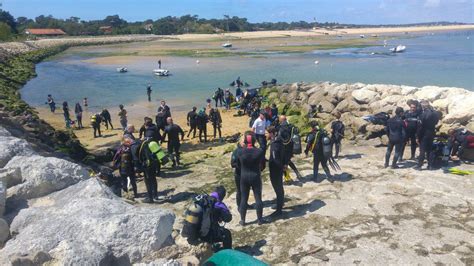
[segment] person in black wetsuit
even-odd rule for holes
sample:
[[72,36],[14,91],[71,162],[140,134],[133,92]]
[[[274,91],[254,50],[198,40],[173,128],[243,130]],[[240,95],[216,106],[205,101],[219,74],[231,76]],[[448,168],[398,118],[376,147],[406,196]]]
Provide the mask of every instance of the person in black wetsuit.
[[213,127],[213,134],[215,140],[218,131],[219,135],[219,139],[223,138],[222,137],[221,131],[222,119],[220,113],[216,107],[216,109],[212,108],[211,108],[209,113],[209,117]]
[[397,162],[401,155],[401,151],[403,143],[405,139],[405,125],[403,119],[402,121],[402,116],[404,111],[402,107],[397,107],[395,111],[395,116],[391,118],[387,121],[386,130],[385,128],[389,141],[385,157],[385,162],[384,167],[387,168],[389,164],[390,157],[393,149],[395,146],[395,153],[392,162],[391,168],[395,169],[398,168]]
[[[284,195],[283,178],[283,174],[289,162],[292,154],[287,151],[284,144],[286,140],[290,139],[290,133],[286,130],[281,130],[278,135],[273,141],[270,146],[270,155],[269,164],[270,178],[272,186],[276,194],[276,211],[270,216],[277,216],[281,215],[284,203]],[[288,145],[292,146],[290,141]]]
[[304,152],[307,157],[310,150],[313,154],[313,177],[316,183],[318,180],[318,176],[319,164],[321,164],[329,182],[335,182],[331,174],[327,163],[329,159],[324,156],[323,147],[323,140],[325,137],[329,138],[327,132],[322,128],[319,125],[316,121],[311,123],[312,131],[308,135],[306,140],[307,144]]
[[[281,115],[278,119],[278,125],[276,128],[278,132],[278,136],[283,134],[284,138],[282,139],[284,145],[285,155],[287,159],[287,161],[286,165],[290,167],[294,172],[296,175],[298,179],[302,179],[302,177],[296,166],[291,160],[293,156],[293,148],[294,143],[292,139],[291,140],[292,134],[292,130],[296,130],[297,132],[297,128],[293,125],[289,124],[285,115]],[[285,169],[283,170],[286,170],[286,166]]]
[[197,137],[196,136],[197,120],[197,114],[196,112],[197,108],[193,106],[192,111],[188,112],[187,117],[187,124],[190,128],[189,132],[188,132],[187,136],[189,139],[189,137],[192,131],[193,133],[193,138]]
[[156,120],[156,124],[159,129],[164,131],[167,124],[167,118],[172,116],[171,115],[170,108],[167,106],[165,101],[161,101],[161,105],[160,106],[157,110]]
[[[174,167],[179,166],[180,162],[180,155],[179,151],[180,147],[180,140],[179,135],[181,135],[181,142],[184,138],[184,132],[179,125],[173,123],[173,119],[169,116],[167,119],[168,126],[166,126],[163,137],[163,141],[168,135],[168,153],[172,158],[173,163],[172,167]],[[174,152],[174,157],[173,155]]]
[[234,178],[236,186],[236,202],[237,208],[239,208],[241,201],[241,190],[240,186],[241,174],[241,167],[239,161],[243,148],[245,145],[242,137],[242,141],[238,143],[236,148],[233,152],[231,156],[231,167],[234,168]]
[[460,159],[462,157],[465,150],[468,146],[469,142],[469,139],[474,139],[474,134],[466,129],[462,128],[457,128],[459,129],[450,129],[448,132],[449,137],[448,142],[448,147],[451,153],[451,156],[456,156]]
[[335,146],[335,154],[334,158],[338,158],[341,148],[341,142],[344,136],[345,126],[341,120],[340,119],[340,115],[341,114],[337,113],[335,114],[336,120],[332,122],[331,127],[331,139],[333,143]]
[[106,128],[107,129],[109,128],[109,124],[112,130],[114,129],[112,124],[111,121],[111,116],[108,110],[104,108],[101,113],[101,115],[104,120],[105,121],[103,121]]
[[416,135],[419,123],[419,113],[417,109],[417,104],[414,102],[410,102],[410,110],[404,113],[404,121],[406,125],[406,135],[402,148],[400,155],[400,162],[403,158],[403,156],[405,148],[409,140],[410,143],[411,149],[411,155],[410,159],[415,161],[415,155],[417,146]]
[[156,177],[157,169],[159,166],[159,162],[155,154],[149,149],[148,144],[151,140],[143,142],[140,147],[138,157],[139,155],[139,162],[141,163],[144,170],[144,174],[145,178],[144,179],[147,191],[147,196],[144,201],[146,203],[153,203],[154,199],[158,201],[157,182]]
[[151,94],[152,90],[151,88],[151,84],[148,84],[147,87],[146,91],[147,93],[148,101],[151,102]]
[[[207,124],[209,120],[209,118],[206,113],[204,108],[197,113],[197,117],[196,119],[197,123],[197,127],[199,131],[199,140],[200,142],[207,142]],[[204,141],[203,140],[203,134],[204,136]]]
[[239,161],[241,172],[240,189],[241,187],[241,199],[239,211],[241,219],[239,223],[244,227],[246,224],[245,219],[248,206],[248,201],[250,190],[253,189],[254,197],[256,202],[255,206],[257,214],[257,221],[259,225],[267,222],[263,218],[262,188],[261,171],[263,170],[265,163],[265,154],[264,150],[255,147],[256,138],[253,132],[246,132],[244,136],[244,144],[247,146],[242,150]]
[[433,163],[434,159],[432,155],[433,141],[434,141],[436,126],[439,121],[439,114],[433,110],[428,101],[422,99],[421,104],[423,111],[420,117],[420,125],[417,132],[418,142],[420,149],[420,154],[417,166],[414,168],[420,171],[426,158],[428,162],[428,170],[433,170]]
[[68,104],[65,100],[63,103],[63,113],[67,129],[68,128],[70,127],[70,116],[69,111]]
[[139,138],[141,139],[142,137],[146,140],[150,139],[154,141],[159,143],[161,140],[161,136],[158,127],[153,123],[151,118],[147,117],[144,118],[144,123],[140,129],[139,132]]

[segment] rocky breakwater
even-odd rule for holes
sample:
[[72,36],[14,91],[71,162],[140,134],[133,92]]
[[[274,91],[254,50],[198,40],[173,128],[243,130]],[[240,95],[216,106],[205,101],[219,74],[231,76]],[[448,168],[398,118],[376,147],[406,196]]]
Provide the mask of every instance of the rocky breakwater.
[[47,263],[59,264],[100,265],[126,264],[156,260],[157,253],[167,242],[170,238],[175,217],[172,212],[157,208],[139,207],[131,205],[115,195],[96,177],[90,177],[89,170],[85,167],[67,160],[54,157],[49,157],[26,141],[12,136],[9,132],[0,126],[0,218],[0,259],[0,265],[26,265]]
[[302,117],[311,111],[311,106],[321,106],[322,110],[316,114],[316,119],[329,126],[330,122],[334,120],[336,115],[340,115],[342,120],[346,125],[346,138],[353,140],[379,139],[384,143],[383,126],[370,124],[361,117],[385,111],[392,115],[397,106],[408,109],[407,101],[412,99],[419,100],[428,100],[434,108],[442,113],[442,118],[439,124],[439,130],[445,133],[451,128],[466,127],[474,131],[474,93],[461,88],[426,86],[422,88],[406,86],[375,84],[368,85],[360,83],[350,84],[343,84],[324,82],[322,83],[301,83],[285,84],[263,89],[263,94],[267,96],[272,103],[276,103],[280,111],[290,115],[293,122],[307,129],[307,119]]

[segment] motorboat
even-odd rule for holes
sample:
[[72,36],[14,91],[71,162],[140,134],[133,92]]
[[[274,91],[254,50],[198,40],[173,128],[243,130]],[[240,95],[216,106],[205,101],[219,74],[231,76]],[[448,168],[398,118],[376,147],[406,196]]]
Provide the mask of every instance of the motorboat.
[[366,36],[362,34],[361,33],[360,38],[365,38]]
[[398,45],[397,47],[393,48],[390,49],[391,52],[396,53],[400,53],[405,51],[406,50],[406,46],[402,45]]
[[222,47],[225,48],[231,48],[232,47],[232,43],[227,42],[227,43],[222,44]]
[[153,72],[155,75],[160,76],[169,76],[170,74],[169,70],[163,69],[154,69]]
[[128,72],[128,69],[124,67],[121,67],[116,69],[117,71],[117,72],[121,73],[125,73]]

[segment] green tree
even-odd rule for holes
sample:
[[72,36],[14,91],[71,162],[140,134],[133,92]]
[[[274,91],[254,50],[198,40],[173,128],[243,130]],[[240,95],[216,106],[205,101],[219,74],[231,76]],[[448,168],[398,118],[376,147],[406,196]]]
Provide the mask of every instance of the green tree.
[[0,9],[0,22],[2,22],[6,24],[10,27],[10,31],[13,31],[15,34],[16,32],[16,22],[14,18],[9,12],[5,11],[2,9]]
[[7,24],[3,22],[0,22],[0,41],[5,41],[10,40],[12,36],[12,32],[11,27]]

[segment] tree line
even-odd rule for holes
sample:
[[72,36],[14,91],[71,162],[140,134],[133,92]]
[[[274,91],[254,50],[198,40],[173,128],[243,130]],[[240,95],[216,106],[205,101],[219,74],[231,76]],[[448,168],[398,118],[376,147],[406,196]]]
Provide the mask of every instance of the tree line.
[[[341,24],[334,22],[325,22],[325,23],[301,21],[295,22],[271,22],[251,23],[245,18],[225,15],[220,19],[210,19],[200,18],[196,15],[185,15],[180,17],[172,16],[163,17],[156,20],[149,19],[141,22],[129,22],[116,15],[107,16],[104,20],[92,20],[88,21],[82,20],[78,17],[71,17],[67,19],[59,19],[52,16],[39,16],[34,19],[23,17],[14,18],[9,12],[0,8],[0,41],[10,40],[23,37],[25,29],[32,28],[57,28],[63,30],[66,34],[74,36],[85,35],[100,35],[109,34],[113,35],[128,34],[149,34],[166,35],[190,33],[209,33],[272,30],[281,30],[310,29],[314,27],[337,28],[352,27],[365,27],[370,25]],[[106,30],[100,27],[111,27]],[[445,22],[442,24],[451,24]]]

